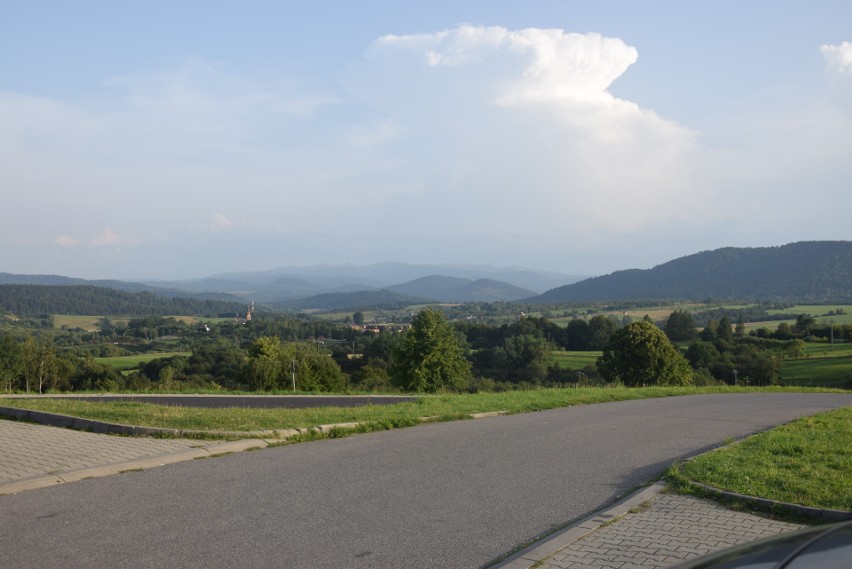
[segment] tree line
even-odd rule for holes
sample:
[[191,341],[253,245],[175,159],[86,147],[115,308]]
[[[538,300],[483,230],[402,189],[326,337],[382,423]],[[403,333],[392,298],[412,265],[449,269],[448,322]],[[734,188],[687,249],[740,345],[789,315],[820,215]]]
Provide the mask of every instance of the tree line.
[[[733,323],[726,317],[708,322],[699,333],[691,313],[676,310],[659,326],[646,318],[637,322],[600,315],[588,319],[574,318],[563,327],[544,317],[524,317],[511,324],[491,325],[462,320],[450,322],[442,311],[426,309],[414,316],[407,332],[387,328],[382,333],[316,319],[262,315],[248,322],[237,319],[206,324],[189,324],[171,317],[149,316],[120,321],[102,318],[98,331],[40,329],[31,333],[8,333],[0,337],[0,377],[5,391],[23,391],[232,389],[262,391],[295,389],[302,391],[379,391],[492,390],[583,383],[620,382],[629,386],[663,382],[670,385],[729,383],[771,384],[778,381],[782,360],[804,356],[804,338],[832,334],[838,340],[852,336],[852,326],[834,326],[831,331],[802,314],[792,326],[780,323],[775,331],[763,329],[745,333],[743,322]],[[94,357],[136,354],[153,350],[189,353],[152,359],[125,373],[96,361]],[[553,350],[597,350],[603,353],[596,363],[577,369],[562,369],[552,358]],[[363,321],[363,314],[353,314],[353,320]]]

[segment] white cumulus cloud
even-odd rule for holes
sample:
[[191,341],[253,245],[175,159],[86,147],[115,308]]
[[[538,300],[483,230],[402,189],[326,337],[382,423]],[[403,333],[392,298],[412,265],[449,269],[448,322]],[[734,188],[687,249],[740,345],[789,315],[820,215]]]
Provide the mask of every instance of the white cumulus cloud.
[[852,43],[845,41],[838,45],[821,45],[820,50],[826,60],[828,66],[831,71],[842,74],[852,74]]
[[575,228],[607,225],[612,231],[631,230],[676,217],[697,201],[688,173],[694,132],[628,101],[615,97],[608,89],[638,58],[637,50],[620,40],[593,33],[578,34],[556,29],[521,29],[464,25],[431,34],[382,36],[369,47],[362,61],[352,67],[344,81],[353,94],[385,114],[385,120],[395,122],[397,138],[385,151],[400,158],[419,185],[419,192],[407,192],[419,212],[430,211],[441,217],[444,227],[464,227],[466,232],[511,232],[511,228],[533,223],[542,240],[565,239],[569,219]]

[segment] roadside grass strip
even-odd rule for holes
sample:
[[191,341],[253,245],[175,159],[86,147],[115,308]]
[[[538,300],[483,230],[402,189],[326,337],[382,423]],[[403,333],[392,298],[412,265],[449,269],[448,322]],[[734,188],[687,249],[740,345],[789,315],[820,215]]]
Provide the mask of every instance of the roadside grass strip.
[[671,468],[667,476],[679,489],[689,491],[689,482],[695,482],[730,492],[809,507],[852,512],[852,407],[837,410],[803,418],[697,457]]
[[415,425],[427,418],[431,421],[442,421],[467,419],[478,414],[499,412],[508,414],[541,411],[547,409],[597,403],[706,393],[831,391],[820,389],[804,390],[800,388],[671,387],[615,388],[554,388],[496,393],[425,395],[415,401],[388,405],[368,405],[356,407],[323,407],[296,409],[272,408],[205,408],[164,405],[130,401],[89,401],[60,398],[0,398],[0,406],[28,409],[117,424],[183,430],[181,431],[236,432],[267,431],[314,428],[320,425],[359,424],[354,430],[381,430]]

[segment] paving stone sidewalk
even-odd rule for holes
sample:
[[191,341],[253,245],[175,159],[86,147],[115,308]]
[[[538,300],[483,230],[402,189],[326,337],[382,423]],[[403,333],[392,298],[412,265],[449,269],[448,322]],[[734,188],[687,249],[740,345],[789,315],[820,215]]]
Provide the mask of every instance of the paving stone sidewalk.
[[9,493],[77,480],[87,477],[113,474],[123,469],[146,468],[221,452],[232,452],[265,445],[263,440],[229,442],[114,436],[75,431],[61,428],[4,420],[0,420],[0,493]]
[[559,551],[536,566],[545,569],[659,569],[711,552],[776,534],[794,531],[803,526],[772,520],[756,515],[731,510],[711,501],[662,492],[643,505],[632,509],[624,517],[603,526]]

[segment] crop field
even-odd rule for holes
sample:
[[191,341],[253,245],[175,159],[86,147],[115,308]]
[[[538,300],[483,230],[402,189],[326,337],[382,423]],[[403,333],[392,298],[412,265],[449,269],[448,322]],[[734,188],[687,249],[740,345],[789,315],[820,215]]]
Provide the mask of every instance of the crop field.
[[[90,331],[101,329],[104,316],[90,315],[58,315],[53,315],[54,328],[60,329],[64,328],[73,329],[79,328],[83,330]],[[217,323],[230,321],[233,319],[227,318],[207,318],[191,316],[166,316],[190,325],[196,324],[200,322]],[[132,317],[128,316],[122,317],[107,317],[110,322],[115,326],[126,326],[129,321]]]
[[[103,316],[80,315],[53,315],[54,327],[58,329],[64,328],[73,329],[79,328],[83,330],[90,331],[99,330],[102,326]],[[129,318],[125,317],[109,317],[110,322],[116,325],[124,325],[128,322]]]
[[[693,312],[709,308],[707,305],[690,303],[683,303],[683,304],[661,305],[650,305],[646,307],[624,310],[596,310],[592,313],[586,313],[585,310],[577,309],[576,312],[585,316],[577,316],[569,315],[568,311],[564,311],[562,315],[548,319],[560,326],[565,326],[572,320],[579,317],[587,319],[597,315],[609,316],[614,317],[620,320],[626,316],[634,320],[639,320],[647,316],[656,322],[665,321],[673,311],[678,310]],[[532,313],[533,316],[541,316],[541,313]]]
[[[351,311],[346,312],[326,313],[319,313],[315,315],[318,319],[339,322],[343,322],[347,317],[351,319],[354,313]],[[378,317],[379,313],[375,311],[365,310],[361,311],[364,317],[364,322],[372,322]]]

